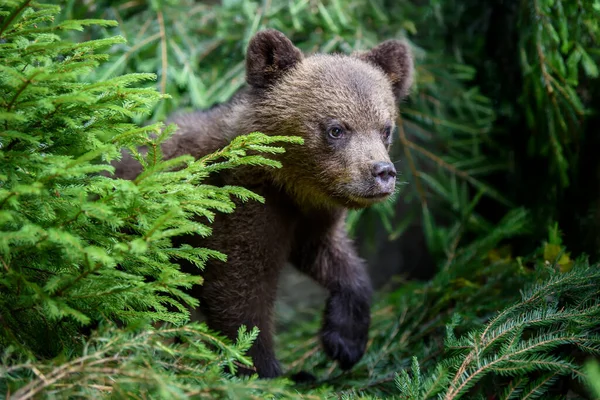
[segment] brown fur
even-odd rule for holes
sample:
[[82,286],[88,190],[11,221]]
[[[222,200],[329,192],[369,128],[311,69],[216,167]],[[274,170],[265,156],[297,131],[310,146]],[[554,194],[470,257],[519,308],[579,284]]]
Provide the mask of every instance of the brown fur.
[[[240,204],[232,215],[218,215],[213,224],[213,233],[209,238],[189,237],[178,238],[179,242],[216,249],[228,255],[228,263],[210,262],[204,273],[205,283],[194,293],[201,299],[201,309],[210,327],[235,339],[239,325],[258,326],[261,332],[250,353],[260,377],[276,377],[282,372],[274,353],[272,337],[272,314],[279,272],[287,261],[314,279],[329,291],[321,335],[324,351],[344,369],[349,369],[361,358],[365,350],[370,320],[371,285],[364,265],[347,236],[344,222],[347,209],[365,207],[387,198],[394,188],[395,172],[388,155],[391,138],[385,137],[386,129],[392,130],[396,119],[397,101],[406,96],[412,83],[412,58],[408,45],[397,41],[386,41],[370,51],[349,56],[317,54],[306,58],[280,31],[267,30],[257,33],[250,43],[247,53],[247,87],[227,103],[202,112],[174,116],[171,120],[179,126],[178,132],[163,146],[166,158],[187,154],[200,157],[225,146],[233,137],[255,131],[271,135],[296,135],[304,138],[304,145],[288,145],[286,153],[278,156],[284,167],[278,170],[247,167],[221,172],[213,183],[245,186],[265,197],[266,203],[251,202]],[[132,179],[140,172],[140,167],[130,156],[117,164],[117,176]],[[337,125],[343,134],[340,138],[332,137]]]

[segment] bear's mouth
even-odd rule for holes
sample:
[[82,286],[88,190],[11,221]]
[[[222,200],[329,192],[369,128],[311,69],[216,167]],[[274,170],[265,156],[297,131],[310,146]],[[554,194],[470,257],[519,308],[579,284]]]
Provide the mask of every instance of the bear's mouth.
[[383,199],[390,196],[393,193],[391,192],[378,192],[380,193],[361,195],[363,196],[359,196],[359,198],[368,199]]
[[364,185],[361,181],[361,184],[354,183],[350,185],[346,185],[336,188],[337,190],[329,192],[330,197],[338,201],[340,205],[351,208],[364,208],[388,200],[394,193],[394,188],[391,184],[386,187],[382,187],[371,183]]
[[384,201],[390,197],[394,193],[387,191],[381,191],[383,192],[369,193],[365,193],[357,194],[348,197],[348,200],[353,203],[359,204],[363,206],[367,206]]

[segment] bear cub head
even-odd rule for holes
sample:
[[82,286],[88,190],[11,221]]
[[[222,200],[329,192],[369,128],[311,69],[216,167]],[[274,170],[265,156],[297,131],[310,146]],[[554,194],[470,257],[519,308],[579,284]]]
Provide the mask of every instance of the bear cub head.
[[275,181],[289,191],[300,203],[315,206],[362,208],[384,200],[395,191],[396,170],[388,155],[396,122],[398,102],[408,95],[413,79],[413,57],[409,46],[402,41],[388,40],[369,50],[348,55],[336,54],[317,54],[306,56],[281,32],[269,29],[258,32],[249,43],[246,59],[246,79],[252,94],[250,123],[265,134],[301,136],[304,140],[304,145],[288,145],[286,152],[279,157],[284,167],[274,172]]

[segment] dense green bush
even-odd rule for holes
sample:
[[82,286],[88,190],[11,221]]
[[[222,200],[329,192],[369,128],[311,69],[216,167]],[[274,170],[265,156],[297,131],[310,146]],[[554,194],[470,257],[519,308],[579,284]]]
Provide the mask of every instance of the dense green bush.
[[[573,204],[571,193],[579,193],[584,164],[576,149],[589,141],[597,90],[598,2],[523,0],[510,5],[466,0],[438,0],[407,2],[375,0],[298,0],[198,2],[183,1],[136,1],[68,2],[61,8],[30,1],[3,1],[0,6],[0,390],[11,398],[122,397],[187,398],[252,398],[261,397],[458,399],[565,398],[591,398],[598,370],[588,359],[600,353],[598,332],[600,268],[584,256],[567,252],[586,230],[572,228],[563,236],[551,221],[565,218],[576,203],[579,218],[592,212],[593,196]],[[269,381],[236,379],[222,369],[249,362],[244,353],[257,333],[243,330],[235,344],[189,320],[187,306],[197,305],[183,290],[202,279],[178,271],[176,258],[192,259],[200,269],[208,257],[227,257],[216,249],[172,248],[170,237],[194,230],[209,236],[211,226],[192,221],[192,216],[234,211],[232,196],[255,202],[263,200],[244,188],[205,186],[203,179],[217,169],[252,163],[279,167],[266,156],[249,156],[245,150],[284,151],[280,144],[293,138],[268,138],[256,132],[203,159],[162,160],[159,146],[174,130],[162,128],[161,121],[175,109],[204,108],[229,98],[244,82],[243,51],[251,35],[265,25],[282,30],[305,51],[351,51],[368,47],[388,37],[409,37],[417,55],[417,89],[403,106],[395,150],[407,182],[396,201],[417,202],[419,213],[398,215],[393,201],[350,216],[353,229],[364,229],[364,221],[378,221],[395,241],[410,222],[420,219],[439,271],[429,283],[411,282],[390,293],[380,293],[374,307],[371,337],[365,358],[349,373],[340,373],[317,346],[318,318],[296,325],[277,338],[285,367],[291,371],[308,370],[318,374],[319,382],[299,387],[284,379]],[[135,153],[146,171],[133,182],[104,176],[123,148]],[[151,149],[145,158],[134,151],[139,144]]]
[[[15,392],[15,398],[28,398],[43,390],[82,390],[79,385],[105,385],[109,375],[123,378],[114,390],[128,391],[127,386],[141,381],[153,391],[181,391],[185,385],[186,367],[207,373],[203,385],[223,385],[219,366],[250,362],[243,354],[257,334],[240,332],[241,342],[233,345],[200,325],[181,326],[189,317],[188,306],[196,306],[198,301],[185,293],[185,289],[201,282],[201,276],[182,273],[175,261],[184,258],[201,268],[208,257],[226,258],[216,250],[171,245],[170,238],[190,231],[209,236],[211,227],[192,219],[199,214],[211,221],[215,212],[233,212],[233,196],[250,202],[264,199],[241,187],[214,187],[201,183],[212,171],[247,164],[280,167],[278,163],[260,155],[247,155],[245,151],[280,152],[284,149],[272,144],[293,138],[266,137],[258,132],[239,138],[220,151],[196,161],[188,156],[162,161],[159,144],[174,131],[155,124],[140,126],[130,122],[131,117],[148,112],[161,96],[154,88],[136,88],[137,83],[155,77],[151,74],[131,74],[95,81],[81,79],[109,57],[101,51],[124,40],[118,37],[73,43],[61,40],[60,32],[92,25],[110,25],[114,22],[88,20],[52,22],[60,7],[50,5],[10,2],[1,5],[0,46],[0,214],[0,344],[3,359],[1,392],[10,393],[33,377],[30,373],[42,371],[42,383],[33,381]],[[134,181],[111,179],[100,172],[113,170],[108,162],[120,156],[120,148],[130,148],[144,165],[144,172]],[[161,347],[159,338],[175,335],[184,339],[178,383],[170,385],[162,371],[166,363],[176,364],[176,350]],[[98,325],[107,326],[103,336],[87,342],[86,331]],[[152,322],[169,322],[175,327],[158,332],[149,331]],[[150,149],[144,158],[134,150],[143,144]],[[117,323],[129,330],[115,331]],[[217,351],[208,349],[207,345],[217,345]],[[160,359],[161,349],[169,361]],[[61,387],[63,380],[74,386]]]

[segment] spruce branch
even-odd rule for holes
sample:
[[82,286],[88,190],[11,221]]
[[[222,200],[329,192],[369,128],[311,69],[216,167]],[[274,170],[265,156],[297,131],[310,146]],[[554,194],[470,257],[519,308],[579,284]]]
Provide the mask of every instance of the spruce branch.
[[[140,83],[156,79],[153,73],[135,73],[94,81],[82,80],[81,74],[97,67],[108,58],[101,49],[123,42],[122,38],[103,38],[71,43],[60,36],[69,30],[79,30],[91,25],[111,26],[115,23],[92,19],[51,23],[60,9],[32,3],[14,18],[16,22],[2,35],[7,44],[0,55],[3,74],[0,85],[5,111],[2,118],[8,128],[0,137],[0,168],[3,187],[0,192],[0,256],[2,263],[0,282],[0,308],[3,316],[0,343],[2,347],[13,346],[17,351],[16,356],[26,356],[39,361],[63,353],[75,356],[80,352],[81,327],[117,320],[126,326],[144,321],[184,323],[189,319],[189,308],[199,304],[186,290],[203,282],[200,276],[182,272],[175,260],[183,258],[201,270],[209,258],[226,260],[226,256],[212,249],[173,247],[171,237],[192,233],[208,236],[214,213],[235,211],[234,197],[247,201],[262,199],[245,188],[229,186],[219,188],[204,184],[204,179],[213,171],[247,165],[278,167],[279,163],[262,154],[280,154],[286,150],[279,143],[300,143],[299,139],[267,136],[257,133],[239,139],[213,157],[217,163],[185,157],[163,161],[160,144],[174,131],[155,124],[140,127],[130,120],[148,111],[164,96],[150,88],[139,88]],[[145,169],[140,179],[129,182],[100,175],[113,169],[106,162],[119,157],[123,145],[133,147],[150,144],[151,151],[139,157]],[[53,385],[67,376],[59,375],[54,382],[42,366],[30,370],[44,379],[22,392],[25,397],[38,395],[48,389],[43,382]],[[199,215],[208,216],[209,223],[200,223],[194,218]],[[90,375],[102,373],[91,364]],[[243,339],[248,346],[253,337],[245,335]],[[94,387],[106,386],[101,382]]]
[[3,20],[1,25],[0,26],[0,36],[1,38],[4,32],[12,23],[23,11],[24,9],[28,7],[31,2],[31,0],[26,0],[21,2],[19,6],[13,9],[9,15]]
[[[600,272],[595,268],[584,265],[568,273],[554,276],[542,284],[534,285],[529,291],[525,291],[521,302],[505,309],[489,322],[486,327],[478,333],[471,333],[465,344],[472,347],[454,373],[450,386],[444,397],[446,399],[460,398],[484,375],[491,372],[500,373],[518,373],[529,368],[535,370],[551,370],[558,374],[570,373],[574,376],[584,376],[575,366],[562,361],[555,361],[545,352],[557,346],[569,344],[579,348],[584,348],[587,352],[596,353],[600,347],[600,339],[586,331],[593,326],[593,322],[600,314],[599,303],[591,304],[576,303],[569,306],[568,310],[547,309],[544,304],[549,296],[565,296],[571,291],[580,289],[579,284],[585,281],[591,285],[590,289],[597,292],[600,287]],[[524,340],[523,335],[525,330],[541,326],[547,326]],[[508,339],[507,345],[500,347],[498,354],[489,355],[496,343]],[[570,322],[576,318],[588,321],[574,330]],[[527,307],[530,311],[520,315],[516,312]],[[506,322],[502,325],[498,325],[502,321]]]

